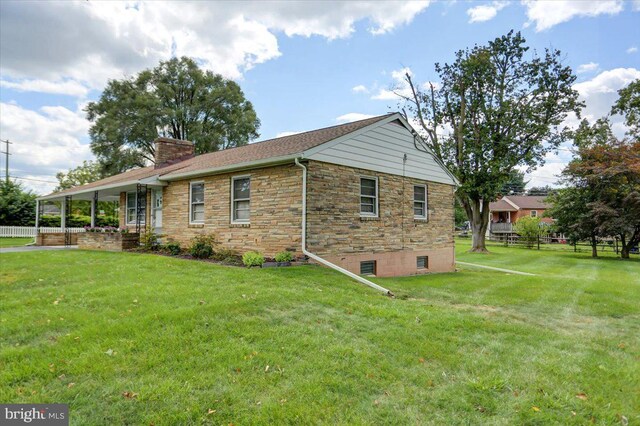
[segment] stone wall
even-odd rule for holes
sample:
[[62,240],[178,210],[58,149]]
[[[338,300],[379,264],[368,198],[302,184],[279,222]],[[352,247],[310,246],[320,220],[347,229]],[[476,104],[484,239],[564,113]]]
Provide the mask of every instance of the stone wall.
[[[302,174],[301,169],[292,164],[240,172],[169,182],[163,193],[163,223],[162,232],[166,239],[179,242],[183,247],[187,247],[193,237],[199,234],[214,234],[221,247],[234,250],[240,253],[251,250],[257,250],[270,257],[281,251],[290,250],[297,256],[301,256],[301,190]],[[250,191],[250,224],[231,224],[231,181],[233,176],[251,176]],[[205,201],[205,217],[204,224],[189,224],[189,184],[193,181],[204,181]]]
[[139,234],[135,233],[112,233],[90,232],[78,234],[77,243],[80,249],[91,250],[119,251],[131,249],[135,248],[139,246]]
[[[375,260],[377,264],[377,276],[405,275],[428,272],[444,272],[454,270],[454,190],[453,186],[324,163],[311,161],[308,165],[307,229],[307,244],[309,250],[353,272],[359,273],[360,261]],[[378,218],[360,217],[360,176],[378,177],[379,199]],[[413,208],[413,184],[427,184],[428,219],[414,219]],[[417,256],[429,256],[429,269],[417,270]]]
[[[65,233],[38,233],[36,237],[36,246],[65,246]],[[70,233],[70,239],[71,245],[78,245],[78,235],[82,235],[82,233]]]

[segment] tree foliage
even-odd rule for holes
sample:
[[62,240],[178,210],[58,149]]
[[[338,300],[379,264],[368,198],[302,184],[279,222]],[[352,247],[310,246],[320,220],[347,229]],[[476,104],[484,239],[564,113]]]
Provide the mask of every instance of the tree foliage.
[[[543,163],[545,154],[553,150],[570,135],[568,130],[560,125],[571,111],[578,114],[582,106],[577,93],[572,86],[576,78],[571,69],[563,65],[560,50],[547,49],[540,55],[525,56],[529,48],[521,34],[512,32],[497,38],[486,45],[458,51],[454,63],[434,66],[441,82],[424,90],[414,83],[410,74],[405,76],[412,94],[404,98],[404,110],[407,115],[412,115],[420,125],[426,149],[434,153],[456,176],[460,183],[456,194],[470,221],[473,231],[473,251],[486,251],[484,237],[488,223],[489,203],[497,198],[516,167],[535,168]],[[444,126],[453,129],[449,135],[441,136]]]
[[545,215],[554,219],[554,227],[555,231],[565,234],[571,241],[576,242],[582,240],[590,240],[592,248],[592,256],[597,258],[597,247],[598,225],[594,218],[589,205],[595,201],[596,195],[587,185],[582,187],[570,187],[561,189],[550,195],[547,199],[551,207],[545,211]]
[[517,233],[529,248],[533,247],[540,238],[548,234],[548,226],[542,222],[539,217],[534,217],[526,216],[517,220],[513,227],[515,232]]
[[627,135],[631,138],[636,140],[640,139],[640,79],[637,79],[626,87],[618,91],[619,97],[615,104],[613,105],[611,113],[618,114],[625,116],[625,123],[628,128]]
[[66,173],[60,172],[56,174],[56,178],[58,181],[58,185],[54,191],[56,192],[78,186],[93,182],[102,178],[101,168],[98,163],[91,161],[83,161],[83,164],[75,168],[71,169]]
[[243,145],[258,136],[259,121],[251,103],[247,100],[238,84],[212,72],[201,70],[193,59],[182,57],[162,62],[155,68],[142,71],[134,77],[120,80],[110,80],[98,101],[89,103],[86,109],[88,119],[93,123],[90,129],[91,147],[105,174],[110,175],[153,162],[154,156],[153,140],[159,136],[189,140],[195,143],[197,153],[205,153]]
[[2,180],[0,183],[0,225],[9,226],[35,226],[36,195],[30,191],[23,188],[21,184],[13,181]]
[[511,172],[507,181],[503,185],[500,192],[501,195],[521,195],[525,193],[525,189],[528,182],[524,179],[525,173],[514,168]]

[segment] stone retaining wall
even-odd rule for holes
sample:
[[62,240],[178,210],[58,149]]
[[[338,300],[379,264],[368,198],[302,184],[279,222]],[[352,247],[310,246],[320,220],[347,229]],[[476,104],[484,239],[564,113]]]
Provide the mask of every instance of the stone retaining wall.
[[[65,233],[39,233],[36,237],[36,246],[65,246]],[[70,239],[71,245],[78,245],[78,236],[83,234],[81,233],[70,233]]]
[[121,251],[135,248],[139,246],[139,234],[135,233],[125,233],[127,234],[117,233],[85,232],[87,233],[78,234],[78,245],[80,249],[92,250]]

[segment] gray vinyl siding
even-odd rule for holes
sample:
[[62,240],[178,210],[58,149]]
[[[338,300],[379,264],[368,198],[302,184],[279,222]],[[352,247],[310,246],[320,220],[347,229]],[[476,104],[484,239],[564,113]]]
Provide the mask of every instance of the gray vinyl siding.
[[408,158],[404,170],[404,176],[440,183],[455,184],[448,172],[429,154],[414,148],[414,138],[410,131],[402,125],[390,122],[334,144],[326,144],[326,148],[317,151],[309,155],[308,159],[396,175],[403,175],[403,157],[405,153]]

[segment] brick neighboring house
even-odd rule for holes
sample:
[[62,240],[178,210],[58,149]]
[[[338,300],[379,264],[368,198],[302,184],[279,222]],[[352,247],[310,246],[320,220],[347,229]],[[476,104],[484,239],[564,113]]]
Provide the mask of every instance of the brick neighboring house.
[[120,200],[120,226],[137,230],[149,225],[166,240],[178,241],[185,248],[197,234],[213,234],[223,247],[240,252],[256,250],[270,257],[283,250],[291,251],[298,257],[303,257],[303,190],[306,190],[306,250],[354,273],[388,276],[454,271],[454,202],[455,178],[428,152],[421,148],[418,135],[400,114],[394,113],[350,123],[255,143],[241,147],[195,156],[192,142],[161,138],[155,141],[156,166],[136,169],[92,183],[42,197],[39,202],[54,200]]
[[551,206],[544,201],[547,196],[503,196],[503,198],[495,202],[490,203],[490,220],[489,233],[494,234],[513,233],[512,224],[524,216],[540,217],[542,222],[549,223],[553,223],[553,218],[543,217],[546,210]]

